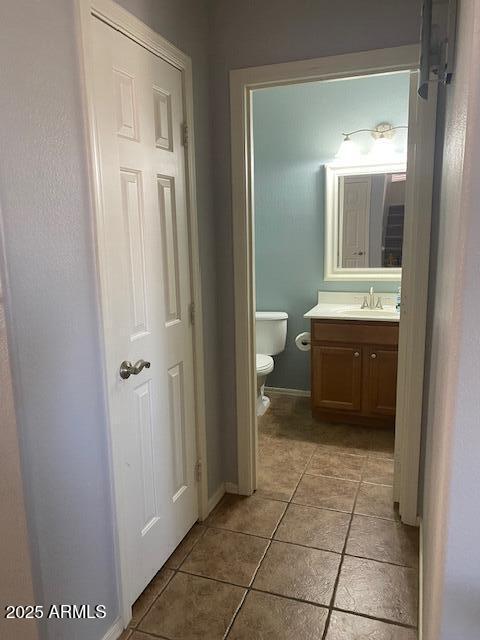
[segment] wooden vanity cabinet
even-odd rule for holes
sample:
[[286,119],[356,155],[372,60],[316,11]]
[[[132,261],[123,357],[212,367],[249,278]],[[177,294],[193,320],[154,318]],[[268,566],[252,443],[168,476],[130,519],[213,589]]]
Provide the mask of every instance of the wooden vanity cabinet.
[[311,399],[313,416],[326,421],[368,425],[387,426],[394,426],[395,414],[398,349],[398,323],[370,321],[354,321],[312,320],[311,334],[312,338],[311,363],[312,389]]

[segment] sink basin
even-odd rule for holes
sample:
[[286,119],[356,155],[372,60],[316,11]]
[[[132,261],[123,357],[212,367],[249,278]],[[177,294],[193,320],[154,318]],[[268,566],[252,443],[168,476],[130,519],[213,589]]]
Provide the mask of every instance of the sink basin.
[[399,312],[394,309],[370,309],[368,308],[362,309],[359,307],[343,307],[336,310],[339,315],[373,316],[377,316],[397,318],[399,317]]

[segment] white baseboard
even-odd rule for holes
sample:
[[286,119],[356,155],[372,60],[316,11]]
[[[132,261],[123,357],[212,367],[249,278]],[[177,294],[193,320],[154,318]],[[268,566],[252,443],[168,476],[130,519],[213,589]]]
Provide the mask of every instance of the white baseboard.
[[238,494],[239,493],[238,489],[238,485],[234,483],[228,482],[226,482],[225,485],[225,489],[226,493],[234,494]]
[[221,483],[217,489],[211,497],[209,497],[207,505],[207,512],[206,517],[210,514],[220,501],[226,492],[225,483]]
[[304,390],[284,388],[272,387],[265,387],[266,393],[281,394],[289,396],[300,397],[310,397],[311,393],[309,390]]
[[122,621],[119,617],[103,637],[102,640],[118,640],[122,633],[124,629]]

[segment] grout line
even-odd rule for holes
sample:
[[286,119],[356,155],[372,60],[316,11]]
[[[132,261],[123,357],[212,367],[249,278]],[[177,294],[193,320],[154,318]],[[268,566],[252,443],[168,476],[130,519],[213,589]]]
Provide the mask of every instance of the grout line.
[[417,626],[404,623],[385,618],[375,617],[371,615],[337,607],[333,607],[331,612],[336,611],[374,621],[382,622],[382,623],[407,629],[412,629],[416,630]]
[[[322,636],[322,640],[326,640],[329,627],[337,591],[340,579],[341,572],[345,558],[347,545],[353,520],[355,511],[356,504],[361,484],[361,480],[358,484],[353,502],[350,520],[345,538],[340,561],[336,578],[330,602],[329,610],[325,624],[324,632]],[[363,468],[361,476],[363,479]]]

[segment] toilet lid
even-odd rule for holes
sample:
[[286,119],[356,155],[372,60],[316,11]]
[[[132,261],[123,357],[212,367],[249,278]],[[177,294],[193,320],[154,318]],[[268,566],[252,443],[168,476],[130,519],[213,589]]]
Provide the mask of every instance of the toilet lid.
[[274,366],[274,362],[272,357],[268,355],[262,354],[256,354],[256,368],[257,374],[261,374],[265,375],[269,373],[273,370]]

